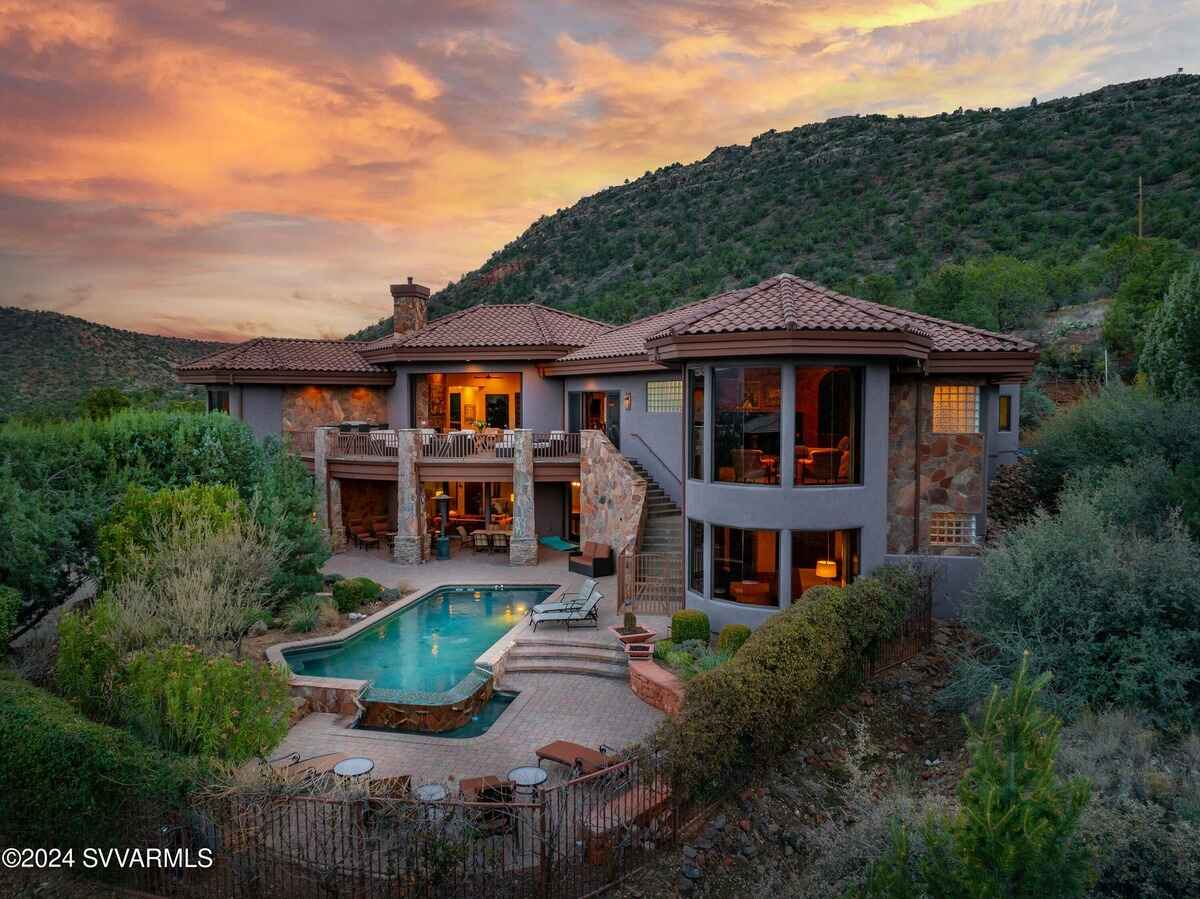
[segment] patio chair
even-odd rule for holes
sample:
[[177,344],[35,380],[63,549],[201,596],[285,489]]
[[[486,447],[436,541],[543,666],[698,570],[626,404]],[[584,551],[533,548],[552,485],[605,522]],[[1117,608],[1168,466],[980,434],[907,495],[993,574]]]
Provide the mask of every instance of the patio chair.
[[596,578],[614,574],[614,564],[611,547],[601,543],[589,541],[584,544],[580,555],[571,557],[568,562],[568,571]]
[[569,741],[558,740],[539,748],[535,752],[540,768],[543,761],[551,761],[571,768],[573,777],[593,774],[607,769],[618,763],[618,759],[610,755],[616,751],[602,743],[597,750]]
[[475,552],[484,551],[490,551],[491,543],[489,536],[486,532],[479,530],[472,533],[473,547]]
[[536,604],[530,610],[530,615],[554,611],[564,611],[577,608],[589,600],[598,587],[598,583],[595,579],[587,578],[582,583],[579,591],[564,594],[559,601]]
[[492,535],[492,552],[507,551],[509,547],[509,538],[507,534],[501,533],[496,533]]
[[598,605],[603,596],[601,592],[594,592],[583,604],[573,609],[535,613],[532,617],[533,629],[536,633],[538,625],[547,622],[565,622],[569,630],[573,625],[598,627]]
[[459,780],[459,798],[464,804],[463,809],[468,825],[487,838],[517,832],[518,817],[510,807],[513,800],[513,785],[504,778],[493,775],[477,776]]
[[465,547],[470,540],[470,536],[463,525],[458,525],[456,528],[457,535],[460,542],[460,548]]

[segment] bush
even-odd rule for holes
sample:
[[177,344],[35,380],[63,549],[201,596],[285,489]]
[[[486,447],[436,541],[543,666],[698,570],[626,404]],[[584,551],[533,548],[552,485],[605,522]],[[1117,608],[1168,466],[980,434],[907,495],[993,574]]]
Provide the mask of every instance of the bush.
[[711,630],[708,616],[702,611],[690,609],[684,609],[673,614],[671,621],[671,640],[676,643],[681,643],[690,639],[697,639],[702,640],[707,644],[711,637]]
[[309,633],[317,627],[320,617],[321,598],[314,595],[296,600],[286,608],[283,614],[286,627],[290,630],[301,633]]
[[4,655],[10,640],[16,628],[21,607],[21,595],[14,589],[0,584],[0,659]]
[[1076,832],[1090,793],[1082,777],[1064,782],[1054,771],[1059,744],[1060,721],[1038,708],[1036,701],[1050,674],[1032,680],[1026,663],[1021,665],[1006,696],[994,688],[978,728],[966,722],[971,765],[958,786],[961,809],[953,818],[930,818],[922,829],[926,847],[914,860],[905,828],[897,827],[891,852],[871,868],[860,897],[920,896],[947,897],[971,896],[1022,899],[1082,897],[1090,881],[1089,852]]
[[861,675],[863,656],[877,640],[896,631],[915,599],[912,594],[891,595],[898,585],[916,581],[916,576],[904,570],[884,570],[884,579],[861,578],[848,588],[818,587],[805,594],[805,600],[777,613],[759,627],[728,662],[689,681],[680,715],[664,723],[655,737],[675,775],[691,792],[700,793],[748,771],[753,763],[763,763],[785,751],[822,712],[840,701]]
[[1196,260],[1187,269],[1176,274],[1172,279],[1164,300],[1146,326],[1141,363],[1154,389],[1166,396],[1200,398],[1200,260]]
[[1200,550],[1177,519],[1167,519],[1152,534],[1119,525],[1120,515],[1139,514],[1137,509],[1123,509],[1113,482],[1102,482],[1097,489],[1074,483],[1064,494],[1058,514],[1041,513],[1005,534],[998,545],[985,550],[976,587],[963,604],[963,622],[986,638],[990,646],[987,654],[963,662],[947,698],[969,701],[1012,675],[1029,649],[1034,671],[1055,671],[1055,680],[1043,699],[1067,718],[1089,705],[1100,708],[1110,704],[1142,708],[1164,724],[1192,718],[1200,707],[1200,679],[1197,672],[1196,648],[1200,643]]
[[728,624],[722,628],[718,637],[717,646],[718,650],[733,655],[748,640],[752,632],[748,626],[740,624]]
[[0,747],[0,828],[9,845],[75,847],[127,843],[130,834],[120,826],[123,811],[149,807],[159,812],[180,804],[205,771],[196,761],[177,759],[145,745],[127,733],[86,719],[66,702],[17,678],[12,672],[0,671]]
[[228,657],[209,658],[188,646],[172,646],[133,655],[121,676],[118,704],[121,717],[147,742],[175,752],[216,757],[237,764],[268,753],[286,736],[291,705],[287,673],[259,663],[236,661]]
[[345,614],[356,610],[366,603],[372,602],[379,597],[383,588],[377,582],[365,577],[356,577],[333,583],[331,590],[334,605],[340,613]]
[[316,495],[313,476],[296,456],[289,453],[280,441],[269,438],[264,444],[264,459],[262,480],[256,491],[252,506],[256,519],[278,539],[283,552],[272,582],[272,591],[277,606],[287,600],[320,590],[324,581],[320,568],[331,555],[328,540],[315,521]]
[[283,552],[275,535],[249,516],[232,518],[227,524],[203,516],[193,519],[173,518],[152,530],[153,550],[139,551],[123,565],[124,579],[108,591],[118,612],[119,637],[123,649],[151,648],[174,643],[192,644],[211,654],[236,647],[252,622],[247,620],[251,610],[273,607],[272,585]]
[[55,672],[55,688],[86,714],[100,721],[109,721],[115,717],[114,701],[116,682],[123,654],[118,634],[118,611],[109,597],[103,595],[90,609],[73,611],[62,616],[58,625],[59,641]]
[[195,485],[152,492],[132,484],[99,530],[98,554],[103,582],[110,587],[122,582],[145,556],[156,552],[163,533],[187,527],[198,528],[205,523],[210,534],[229,528],[246,509],[234,487],[224,485]]

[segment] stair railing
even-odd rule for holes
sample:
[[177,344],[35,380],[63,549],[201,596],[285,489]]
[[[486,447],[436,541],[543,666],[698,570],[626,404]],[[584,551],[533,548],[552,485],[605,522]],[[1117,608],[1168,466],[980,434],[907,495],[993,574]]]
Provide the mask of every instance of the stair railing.
[[670,478],[682,487],[682,480],[672,471],[670,467],[658,454],[640,434],[632,433],[629,435],[640,442],[654,458]]

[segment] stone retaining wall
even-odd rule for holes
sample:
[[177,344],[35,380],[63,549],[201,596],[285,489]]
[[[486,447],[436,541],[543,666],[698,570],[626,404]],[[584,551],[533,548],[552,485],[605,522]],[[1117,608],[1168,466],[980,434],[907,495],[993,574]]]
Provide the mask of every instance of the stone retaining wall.
[[684,683],[674,674],[651,660],[637,660],[629,662],[630,680],[630,689],[643,701],[673,717],[681,711],[684,693]]
[[581,438],[581,457],[580,464],[581,542],[596,542],[611,546],[616,558],[627,548],[636,544],[638,528],[645,502],[647,485],[604,434],[598,431],[583,431]]

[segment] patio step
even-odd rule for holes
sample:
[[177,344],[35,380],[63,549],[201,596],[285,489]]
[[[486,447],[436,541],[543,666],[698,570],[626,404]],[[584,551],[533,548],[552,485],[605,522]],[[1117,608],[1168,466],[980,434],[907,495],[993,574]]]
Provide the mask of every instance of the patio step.
[[624,680],[628,680],[628,665],[622,656],[621,662],[597,661],[586,658],[556,657],[542,658],[514,659],[510,652],[510,660],[506,662],[501,680],[511,674],[535,673],[573,674]]
[[625,654],[621,651],[609,653],[604,647],[596,647],[596,651],[573,648],[565,648],[561,649],[547,645],[545,648],[512,649],[506,656],[505,668],[509,669],[513,663],[522,664],[551,664],[589,662],[607,665],[621,665],[625,663]]
[[[547,630],[529,634],[516,640],[512,650],[527,649],[541,650],[547,647],[607,652],[618,656],[622,654],[622,650],[604,630],[592,631],[605,638],[601,641],[591,641],[570,637],[571,632],[560,629],[556,631]],[[555,639],[557,634],[562,634],[562,639]]]

